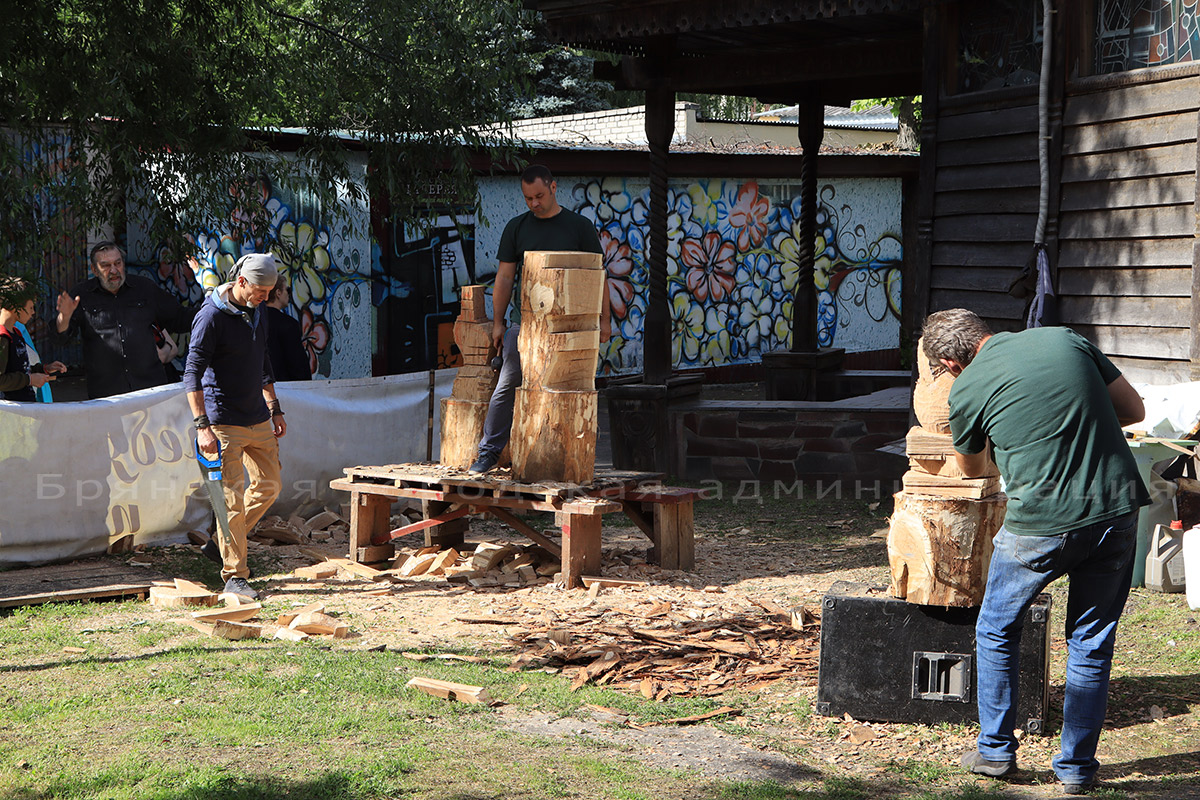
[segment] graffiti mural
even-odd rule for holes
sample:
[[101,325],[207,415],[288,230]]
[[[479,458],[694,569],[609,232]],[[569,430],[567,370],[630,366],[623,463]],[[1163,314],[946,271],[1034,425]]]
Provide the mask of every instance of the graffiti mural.
[[[183,261],[173,260],[161,245],[148,254],[144,239],[130,230],[130,270],[149,277],[184,302],[195,305],[203,301],[205,294],[225,281],[233,264],[247,252],[271,252],[279,259],[292,291],[286,311],[300,322],[303,343],[313,376],[329,378],[358,377],[370,374],[371,317],[370,312],[370,262],[365,222],[323,212],[306,198],[290,194],[262,179],[256,182],[257,197],[246,198],[231,189],[231,203],[227,224],[220,229],[204,229],[194,232],[195,254]],[[250,234],[249,205],[266,210],[266,224],[259,236]]]
[[[709,179],[672,183],[668,191],[668,290],[672,328],[673,363],[677,369],[759,362],[764,352],[790,347],[793,298],[799,275],[799,185],[781,181],[762,182]],[[843,347],[850,353],[898,348],[901,279],[900,184],[899,179],[847,179],[831,181],[820,186],[814,281],[819,293],[819,345]],[[558,185],[558,201],[593,220],[598,230],[608,274],[614,336],[602,349],[601,373],[632,372],[641,368],[644,318],[648,296],[648,257],[649,189],[645,182],[619,178],[581,180],[561,178]],[[489,216],[502,217],[501,209],[519,214],[521,199],[509,183],[498,182],[484,196]],[[493,259],[499,235],[480,236],[481,260]],[[516,196],[514,201],[498,196],[502,191]]]

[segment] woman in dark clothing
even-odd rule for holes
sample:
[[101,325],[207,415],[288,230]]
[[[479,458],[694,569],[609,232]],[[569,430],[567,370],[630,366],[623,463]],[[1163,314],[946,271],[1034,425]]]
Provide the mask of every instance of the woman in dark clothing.
[[0,397],[9,401],[36,402],[35,390],[54,379],[55,375],[66,371],[65,365],[57,361],[44,365],[40,363],[31,364],[24,338],[16,327],[17,323],[28,324],[35,315],[35,287],[22,280],[17,279],[7,288],[0,312],[0,368],[4,369],[0,377]]
[[268,321],[268,351],[276,381],[289,381],[312,380],[308,355],[303,346],[300,326],[298,322],[284,311],[290,301],[290,295],[285,274],[279,274],[274,291],[273,289],[267,300]]

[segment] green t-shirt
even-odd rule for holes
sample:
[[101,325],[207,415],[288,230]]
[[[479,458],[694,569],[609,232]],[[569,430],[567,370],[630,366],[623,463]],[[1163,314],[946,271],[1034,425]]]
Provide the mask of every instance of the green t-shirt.
[[540,219],[529,212],[516,216],[508,222],[502,234],[497,253],[498,261],[516,263],[516,273],[510,303],[511,311],[509,317],[513,324],[520,324],[520,282],[525,251],[575,251],[603,254],[596,229],[590,220],[564,207],[557,214],[547,219]]
[[1013,534],[1053,535],[1125,514],[1150,502],[1106,387],[1122,374],[1093,344],[1067,328],[1050,327],[993,335],[954,382],[949,396],[951,429],[955,448],[966,455],[980,453],[990,438],[1008,498],[1005,525]]

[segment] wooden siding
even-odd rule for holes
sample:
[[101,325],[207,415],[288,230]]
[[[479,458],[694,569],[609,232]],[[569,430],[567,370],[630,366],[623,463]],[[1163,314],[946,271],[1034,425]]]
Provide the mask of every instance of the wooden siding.
[[1037,215],[1039,183],[1036,92],[1026,92],[1015,97],[983,106],[943,107],[938,119],[937,164],[933,203],[930,291],[930,311],[960,306],[976,311],[998,329],[1019,329],[1024,302],[1009,295],[1007,289],[1031,255]]
[[1060,239],[1057,277],[1063,321],[1096,343],[1135,381],[1162,383],[1189,380],[1193,319],[1192,287],[1197,229],[1197,131],[1200,126],[1200,76],[1165,81],[1116,86],[1093,92],[1068,94],[1064,110],[1062,189],[1059,222]]

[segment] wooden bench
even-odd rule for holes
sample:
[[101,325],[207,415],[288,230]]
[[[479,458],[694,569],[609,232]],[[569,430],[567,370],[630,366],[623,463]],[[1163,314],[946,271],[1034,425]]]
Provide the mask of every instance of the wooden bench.
[[[351,508],[349,560],[358,561],[360,549],[424,530],[426,545],[462,548],[469,514],[488,513],[560,559],[563,584],[568,587],[580,586],[584,575],[599,575],[601,564],[601,521],[604,514],[621,511],[654,542],[652,559],[663,568],[687,570],[694,567],[693,503],[700,490],[661,485],[659,474],[617,471],[598,471],[593,482],[583,485],[560,483],[523,483],[510,480],[503,469],[479,476],[437,464],[414,463],[373,467],[352,467],[344,470],[346,477],[331,481],[331,488],[351,493]],[[392,530],[389,521],[391,504],[400,498],[421,500],[424,520]],[[512,512],[519,510],[552,511],[561,533],[560,543],[537,531]]]

